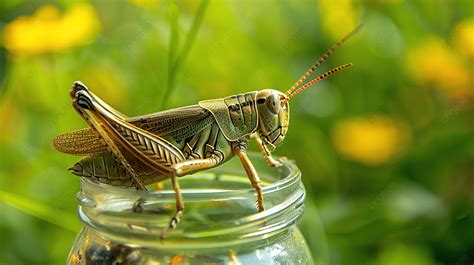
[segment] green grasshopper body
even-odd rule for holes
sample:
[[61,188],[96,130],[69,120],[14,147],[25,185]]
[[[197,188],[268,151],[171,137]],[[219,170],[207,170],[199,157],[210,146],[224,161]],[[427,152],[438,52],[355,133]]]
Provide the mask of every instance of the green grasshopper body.
[[[215,166],[219,165],[234,156],[232,146],[238,144],[244,147],[250,137],[263,137],[264,141],[272,144],[276,144],[282,141],[287,131],[289,118],[289,108],[286,104],[280,113],[275,113],[274,107],[268,108],[269,104],[264,102],[275,102],[283,96],[281,92],[274,90],[262,90],[220,99],[200,101],[198,105],[185,107],[126,119],[127,122],[162,138],[179,149],[182,153],[182,157],[186,160],[191,160],[211,158],[215,160]],[[54,146],[61,151],[75,154],[88,155],[69,169],[78,176],[92,178],[111,185],[128,186],[133,186],[133,178],[128,173],[107,149],[106,145],[101,142],[91,128],[61,135],[55,139]],[[131,156],[127,151],[122,151],[145,185],[165,179],[169,176],[150,167]],[[76,149],[79,143],[84,143],[81,150]],[[69,147],[64,141],[72,141],[73,145]],[[78,82],[76,86],[85,86]],[[266,136],[264,132],[270,132]],[[259,124],[264,127],[259,128]]]
[[234,156],[239,157],[252,185],[256,191],[259,212],[264,210],[262,189],[258,175],[246,153],[248,143],[251,138],[255,139],[267,163],[272,166],[280,166],[282,162],[271,157],[271,153],[277,145],[282,142],[288,130],[289,120],[289,100],[311,85],[352,64],[347,64],[333,69],[303,85],[302,82],[336,49],[349,37],[361,27],[359,27],[335,44],[285,93],[275,90],[267,89],[216,99],[201,101],[196,105],[179,108],[136,117],[128,117],[112,108],[90,91],[86,86],[79,82],[75,82],[70,93],[74,108],[90,126],[89,128],[62,134],[54,138],[53,145],[60,152],[87,156],[68,169],[78,176],[94,179],[112,185],[133,186],[139,189],[146,189],[144,185],[170,178],[176,195],[177,210],[166,229],[175,227],[183,213],[184,207],[177,178],[186,175],[220,165]]

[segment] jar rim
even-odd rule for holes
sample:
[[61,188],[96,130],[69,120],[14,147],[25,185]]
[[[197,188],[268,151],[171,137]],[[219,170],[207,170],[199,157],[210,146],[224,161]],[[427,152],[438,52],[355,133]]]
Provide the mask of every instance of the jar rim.
[[[281,167],[272,169],[266,165],[260,155],[248,153],[254,163],[264,184],[262,188],[266,210],[262,212],[258,212],[249,205],[255,202],[256,195],[255,190],[251,187],[243,169],[233,171],[225,165],[178,179],[181,183],[188,182],[194,184],[207,180],[212,181],[219,177],[221,182],[226,188],[204,189],[195,189],[184,186],[181,191],[185,205],[191,204],[204,205],[204,210],[196,205],[196,213],[204,212],[203,216],[209,213],[211,223],[208,228],[204,222],[186,226],[181,230],[183,224],[179,223],[176,230],[171,232],[163,245],[159,238],[164,222],[156,221],[147,214],[141,215],[127,211],[138,198],[143,198],[148,202],[150,207],[165,203],[169,205],[174,205],[175,194],[173,190],[147,191],[139,191],[132,189],[112,186],[88,179],[81,178],[81,191],[77,196],[79,207],[78,211],[81,221],[88,227],[96,230],[108,238],[119,241],[163,248],[187,248],[199,242],[199,248],[203,247],[202,243],[206,242],[205,247],[213,248],[252,242],[279,234],[283,231],[289,229],[302,215],[305,194],[301,179],[301,174],[294,161],[285,161]],[[229,217],[234,213],[234,217],[226,218],[226,213],[216,214],[209,209],[229,211]],[[238,182],[242,184],[236,189],[226,189],[228,185],[233,185]],[[218,204],[222,203],[226,207],[208,206],[210,202]],[[187,208],[185,208],[183,222],[187,219]],[[171,218],[172,211],[163,215]],[[215,221],[216,215],[223,219]],[[240,188],[247,184],[249,188]],[[232,212],[235,207],[237,213]],[[193,229],[197,224],[198,228]]]
[[[93,186],[99,190],[104,190],[111,191],[119,193],[128,193],[133,192],[139,194],[145,194],[148,196],[152,195],[156,195],[160,196],[170,194],[174,194],[174,191],[170,190],[158,190],[154,191],[136,190],[119,186],[114,186],[110,185],[87,178],[80,178],[81,186]],[[267,193],[274,192],[279,190],[283,187],[287,186],[296,181],[300,181],[301,173],[299,169],[296,165],[294,161],[287,160],[282,162],[282,167],[288,170],[288,176],[274,182],[269,185],[262,186],[262,192]],[[246,189],[230,190],[211,190],[206,194],[210,194],[235,195],[248,194],[255,191],[253,188],[250,187]],[[195,192],[191,189],[182,189],[181,191],[182,195]],[[207,170],[213,172],[218,172],[220,171],[217,167]],[[249,157],[255,157],[257,153],[249,152]],[[178,179],[187,178],[193,178],[193,175],[187,175]]]

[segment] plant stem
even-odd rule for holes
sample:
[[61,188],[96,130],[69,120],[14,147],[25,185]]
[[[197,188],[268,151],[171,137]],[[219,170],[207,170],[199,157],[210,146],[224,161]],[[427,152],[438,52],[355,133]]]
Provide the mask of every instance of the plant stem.
[[203,18],[209,2],[209,0],[202,0],[199,6],[198,10],[194,19],[190,30],[186,36],[185,42],[182,49],[174,61],[174,52],[175,48],[171,46],[172,45],[176,45],[177,39],[177,21],[171,21],[171,26],[170,47],[169,65],[167,86],[164,93],[161,106],[161,110],[165,108],[171,94],[175,87],[176,77],[178,72],[180,68],[184,63],[191,49],[196,37],[198,31],[202,23]]

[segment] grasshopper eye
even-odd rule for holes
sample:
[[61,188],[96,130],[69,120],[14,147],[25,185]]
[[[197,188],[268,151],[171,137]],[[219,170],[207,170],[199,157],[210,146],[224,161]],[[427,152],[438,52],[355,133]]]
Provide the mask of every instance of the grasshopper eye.
[[287,111],[288,109],[288,104],[285,100],[284,103],[282,100],[281,106],[284,111]]
[[280,101],[278,97],[276,95],[272,94],[266,98],[265,103],[268,110],[274,114],[278,114],[280,111]]

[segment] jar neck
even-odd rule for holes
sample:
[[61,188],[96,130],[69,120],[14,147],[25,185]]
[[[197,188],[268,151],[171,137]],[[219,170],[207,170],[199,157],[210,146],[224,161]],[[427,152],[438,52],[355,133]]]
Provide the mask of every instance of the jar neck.
[[[262,180],[265,207],[266,211],[257,212],[255,189],[249,189],[250,185],[246,176],[241,176],[243,170],[234,163],[228,163],[215,169],[184,177],[179,179],[185,204],[185,210],[181,221],[174,230],[168,232],[164,241],[160,241],[160,234],[175,211],[175,193],[171,190],[151,191],[147,192],[124,188],[110,186],[85,179],[81,179],[81,190],[77,195],[79,217],[84,224],[108,240],[151,248],[155,247],[160,249],[225,248],[249,244],[260,244],[280,235],[290,229],[302,215],[305,194],[300,172],[294,163],[286,163],[278,169],[270,169],[259,157],[252,155],[251,157]],[[132,210],[134,203],[140,198],[144,200],[143,211],[138,213]]]

